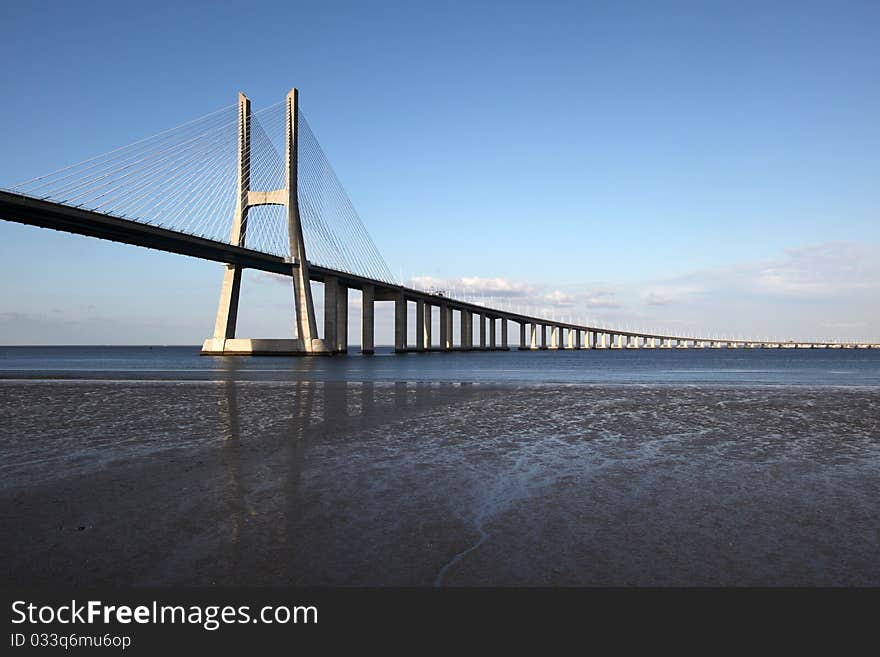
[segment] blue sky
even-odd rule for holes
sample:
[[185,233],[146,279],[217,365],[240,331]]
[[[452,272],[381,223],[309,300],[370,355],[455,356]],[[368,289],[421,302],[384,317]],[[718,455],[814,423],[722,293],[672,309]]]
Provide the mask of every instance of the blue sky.
[[[393,272],[418,283],[448,285],[561,315],[628,327],[689,328],[717,334],[875,338],[880,337],[880,184],[880,4],[875,2],[419,3],[249,3],[245,12],[235,3],[117,2],[27,2],[3,7],[2,61],[4,146],[0,158],[0,186],[7,186],[144,137],[234,102],[237,90],[245,90],[258,108],[275,102],[296,85],[312,127]],[[1,222],[0,265],[6,285],[0,295],[0,343],[198,343],[211,331],[221,272],[216,264]],[[287,288],[254,272],[246,277],[240,334],[247,337],[283,336],[289,329]]]

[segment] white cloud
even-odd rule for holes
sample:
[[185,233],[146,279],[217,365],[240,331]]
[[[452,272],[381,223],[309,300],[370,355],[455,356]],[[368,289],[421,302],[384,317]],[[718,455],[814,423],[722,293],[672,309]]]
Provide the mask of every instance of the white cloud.
[[411,286],[418,289],[436,289],[445,290],[451,293],[454,289],[458,295],[491,296],[512,298],[529,296],[532,292],[532,288],[527,284],[500,277],[493,278],[465,277],[449,279],[441,279],[430,276],[414,276],[410,282]]
[[555,290],[543,296],[544,303],[545,302],[555,306],[573,306],[577,300],[575,295],[566,293],[559,290]]
[[831,297],[856,291],[880,288],[880,246],[850,242],[832,242],[787,250],[784,258],[760,268],[755,274],[755,287],[761,292],[778,296],[805,298]]
[[620,304],[614,299],[614,293],[606,291],[588,291],[582,293],[580,297],[583,304],[588,308],[597,309],[603,308],[610,309],[620,308]]
[[660,284],[643,289],[640,296],[643,304],[654,306],[659,306],[691,301],[696,296],[702,293],[704,289],[702,286],[690,284]]

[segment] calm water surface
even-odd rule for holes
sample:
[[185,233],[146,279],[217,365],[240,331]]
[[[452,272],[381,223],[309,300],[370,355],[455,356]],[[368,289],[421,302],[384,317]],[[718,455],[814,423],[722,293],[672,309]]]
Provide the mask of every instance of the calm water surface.
[[513,383],[681,383],[837,385],[880,385],[880,350],[777,350],[711,349],[616,351],[568,351],[441,353],[395,355],[390,348],[379,348],[376,356],[366,358],[356,354],[326,358],[200,357],[197,347],[0,347],[0,378],[116,378],[206,380],[228,379],[293,381],[306,379],[317,381],[411,381]]

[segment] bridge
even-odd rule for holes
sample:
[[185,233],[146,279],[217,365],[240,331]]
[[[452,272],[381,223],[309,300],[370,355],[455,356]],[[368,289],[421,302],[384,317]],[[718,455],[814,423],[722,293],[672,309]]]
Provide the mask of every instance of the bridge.
[[[223,277],[214,331],[201,348],[204,355],[328,355],[348,352],[348,303],[350,290],[360,290],[362,297],[361,352],[372,355],[375,348],[375,302],[393,301],[395,352],[509,350],[509,323],[519,326],[518,349],[679,349],[730,348],[857,349],[880,348],[880,344],[845,342],[772,342],[682,334],[641,333],[565,322],[519,313],[408,287],[395,280],[352,205],[300,109],[298,91],[294,88],[282,102],[252,113],[250,99],[240,93],[237,104],[105,154],[0,191],[0,219],[180,254],[224,264]],[[294,311],[295,339],[250,339],[235,336],[243,270],[249,268],[291,277]],[[319,333],[311,282],[323,282],[323,333]],[[408,343],[408,304],[415,303],[415,344]],[[439,336],[432,335],[436,311],[439,321]],[[454,347],[455,324],[460,339]]]

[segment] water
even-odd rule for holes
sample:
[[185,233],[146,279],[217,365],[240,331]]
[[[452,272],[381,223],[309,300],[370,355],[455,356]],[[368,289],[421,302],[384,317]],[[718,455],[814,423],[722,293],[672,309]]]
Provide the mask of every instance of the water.
[[364,357],[354,353],[346,357],[319,358],[235,357],[200,357],[198,347],[175,346],[171,347],[0,347],[0,378],[189,380],[316,381],[404,381],[512,383],[603,383],[845,385],[880,385],[880,350],[711,349],[616,351],[528,351],[409,354],[397,357],[391,348],[378,348],[376,356]]
[[0,349],[0,513],[4,526],[0,565],[6,582],[28,584],[93,584],[596,585],[880,585],[880,351],[804,350],[713,350],[450,353],[309,358],[201,358],[196,347],[32,347]]

